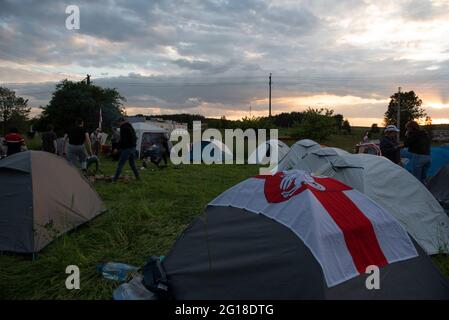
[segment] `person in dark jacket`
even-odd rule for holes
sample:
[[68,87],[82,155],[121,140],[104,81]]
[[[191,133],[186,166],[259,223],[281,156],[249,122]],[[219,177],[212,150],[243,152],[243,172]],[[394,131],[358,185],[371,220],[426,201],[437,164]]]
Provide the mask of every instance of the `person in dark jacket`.
[[112,160],[114,161],[118,161],[120,156],[119,147],[120,149],[120,133],[116,127],[114,125],[112,128],[111,144],[112,152]]
[[43,133],[41,138],[42,140],[42,149],[43,151],[55,154],[57,151],[57,142],[56,144],[57,137],[54,131],[54,127],[51,125],[47,126],[47,131]]
[[[91,142],[88,134],[84,126],[84,121],[81,119],[77,119],[75,122],[75,126],[69,129],[65,135],[64,138],[63,154],[65,154],[65,150],[67,150],[67,157],[69,161],[72,165],[76,166],[79,161],[81,168],[84,172],[87,170],[87,162],[86,145],[87,147],[87,151],[89,155],[92,155],[92,151]],[[66,149],[67,142],[68,144]]]
[[430,153],[431,147],[431,141],[429,136],[425,130],[422,130],[416,121],[409,121],[406,125],[406,136],[404,146],[409,148],[407,149],[411,154],[411,162],[412,174],[419,180],[426,185],[428,171],[431,165],[431,157]]
[[126,162],[129,161],[130,166],[137,180],[140,178],[138,170],[136,166],[136,143],[137,139],[135,131],[131,124],[123,118],[119,118],[117,122],[120,127],[120,146],[121,152],[119,160],[115,174],[113,180],[115,183],[118,179]]
[[383,137],[380,140],[380,148],[383,156],[387,158],[393,162],[399,165],[401,161],[400,154],[400,146],[397,140],[397,136],[399,129],[393,125],[389,125],[385,128]]

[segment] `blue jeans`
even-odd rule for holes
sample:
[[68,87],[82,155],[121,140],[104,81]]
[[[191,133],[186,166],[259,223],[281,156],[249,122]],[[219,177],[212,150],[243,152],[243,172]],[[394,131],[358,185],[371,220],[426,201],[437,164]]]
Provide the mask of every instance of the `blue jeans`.
[[427,175],[431,165],[431,156],[429,155],[423,155],[412,153],[411,162],[411,166],[412,174],[419,180],[423,183],[426,183]]
[[137,180],[138,178],[139,180],[139,174],[135,161],[136,155],[136,151],[134,147],[130,148],[129,148],[121,150],[121,152],[119,160],[115,174],[113,180],[117,181],[120,175],[125,164],[128,159],[131,168]]
[[76,166],[78,161],[79,161],[81,168],[81,169],[85,170],[87,165],[87,157],[84,145],[73,145],[69,144],[67,150],[67,156],[69,161],[72,165]]

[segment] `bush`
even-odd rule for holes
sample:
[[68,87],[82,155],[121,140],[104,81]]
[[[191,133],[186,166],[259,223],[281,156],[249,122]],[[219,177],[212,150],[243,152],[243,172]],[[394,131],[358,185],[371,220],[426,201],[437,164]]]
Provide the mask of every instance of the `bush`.
[[295,128],[297,128],[293,131],[293,135],[298,138],[306,138],[314,140],[321,142],[325,140],[332,134],[336,131],[336,127],[335,120],[332,116],[333,112],[327,109],[315,109],[309,108],[304,113],[302,120],[295,124]]

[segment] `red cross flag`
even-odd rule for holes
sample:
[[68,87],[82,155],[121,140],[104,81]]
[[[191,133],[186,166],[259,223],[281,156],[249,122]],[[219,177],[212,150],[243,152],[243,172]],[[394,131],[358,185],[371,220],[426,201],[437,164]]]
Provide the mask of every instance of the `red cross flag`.
[[299,170],[292,170],[278,173],[272,176],[259,176],[246,180],[225,192],[208,204],[214,206],[230,206],[240,208],[255,213],[264,215],[286,226],[298,236],[310,250],[321,266],[328,286],[331,287],[364,273],[369,265],[381,267],[387,264],[412,258],[418,255],[414,246],[406,231],[388,212],[366,196],[335,179],[315,176]]

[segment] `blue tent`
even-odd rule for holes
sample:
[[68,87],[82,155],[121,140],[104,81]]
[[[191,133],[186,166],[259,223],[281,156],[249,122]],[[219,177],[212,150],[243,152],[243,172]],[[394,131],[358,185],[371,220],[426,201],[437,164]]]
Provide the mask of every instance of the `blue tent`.
[[[443,167],[449,163],[449,146],[441,146],[437,147],[431,147],[431,154],[432,162],[431,167],[428,173],[428,177],[432,177]],[[401,158],[405,158],[410,159],[411,155],[407,148],[401,149]],[[411,163],[408,161],[405,167],[408,171],[411,171]]]

